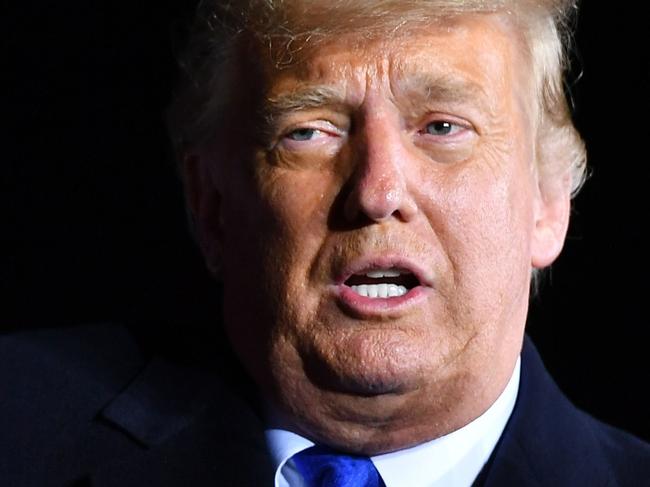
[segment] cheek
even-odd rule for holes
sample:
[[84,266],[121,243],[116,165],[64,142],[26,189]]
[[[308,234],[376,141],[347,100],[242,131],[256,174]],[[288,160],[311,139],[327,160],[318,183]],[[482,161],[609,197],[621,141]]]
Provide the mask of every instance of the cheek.
[[266,166],[256,176],[257,207],[249,209],[247,216],[250,225],[254,225],[254,231],[248,233],[245,238],[259,241],[257,253],[261,258],[257,268],[253,268],[271,300],[275,296],[283,296],[273,304],[276,315],[303,309],[308,310],[316,305],[310,301],[317,299],[316,291],[309,286],[309,280],[328,235],[328,221],[330,209],[336,196],[336,183],[333,176],[321,171],[302,171]]
[[258,177],[258,191],[265,209],[265,213],[272,227],[267,230],[283,239],[305,238],[309,239],[315,236],[319,236],[327,226],[327,221],[333,192],[331,179],[328,174],[320,171],[296,171],[278,168],[272,168],[262,172]]
[[245,363],[249,364],[255,376],[264,377],[268,374],[269,347],[279,350],[280,363],[294,354],[296,329],[309,322],[318,309],[319,297],[308,285],[311,267],[324,241],[330,196],[328,180],[325,176],[314,173],[283,170],[272,168],[260,172],[255,177],[232,181],[224,202],[224,246],[223,250],[224,312],[226,323],[237,323],[237,327],[228,330],[232,342]]
[[327,226],[328,211],[332,195],[330,177],[317,171],[301,171],[278,168],[262,162],[251,176],[236,174],[229,183],[224,201],[224,223],[226,243],[230,248],[235,261],[243,256],[247,259],[251,256],[264,256],[265,260],[271,259],[283,266],[292,259],[301,248],[308,248],[317,244]]
[[476,309],[496,308],[511,296],[518,296],[527,290],[530,268],[530,240],[533,226],[532,211],[526,176],[520,174],[506,175],[488,170],[462,175],[453,188],[447,190],[440,215],[442,219],[440,237],[454,272],[453,289],[457,291],[458,298],[466,303],[471,301]]

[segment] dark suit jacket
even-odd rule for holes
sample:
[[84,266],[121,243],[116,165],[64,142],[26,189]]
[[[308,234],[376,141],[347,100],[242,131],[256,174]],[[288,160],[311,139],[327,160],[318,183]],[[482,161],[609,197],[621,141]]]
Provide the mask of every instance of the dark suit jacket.
[[[158,359],[145,359],[131,333],[122,327],[97,326],[6,335],[0,339],[0,486],[71,487],[271,486],[273,475],[265,447],[262,422],[247,402],[235,395],[211,372]],[[533,345],[527,340],[523,351],[521,386],[515,410],[495,451],[476,483],[485,486],[650,486],[650,447],[629,435],[601,423],[572,406],[548,376]]]

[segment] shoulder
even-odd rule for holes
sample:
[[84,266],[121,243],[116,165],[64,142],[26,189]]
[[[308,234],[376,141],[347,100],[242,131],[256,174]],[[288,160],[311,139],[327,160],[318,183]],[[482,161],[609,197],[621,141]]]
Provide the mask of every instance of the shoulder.
[[573,485],[632,486],[650,486],[650,445],[629,433],[604,423],[576,407],[564,397],[566,413],[563,418],[558,418],[556,422],[550,424],[551,428],[546,448],[555,453],[550,457],[555,463],[554,471],[573,479]]
[[546,370],[533,344],[527,338],[522,355],[522,370],[520,388],[516,406],[489,465],[484,473],[485,485],[514,485],[563,487],[624,486],[650,485],[650,469],[650,446],[629,434],[598,421],[587,413],[575,407],[560,390]]
[[[187,363],[178,363],[159,356],[145,354],[137,340],[127,327],[112,325],[94,325],[79,327],[31,331],[0,336],[0,380],[4,397],[0,404],[0,429],[4,438],[0,445],[0,475],[3,485],[30,486],[59,486],[76,484],[110,486],[155,485],[159,486],[196,485],[260,485],[259,480],[266,475],[263,433],[260,420],[246,402],[224,385],[217,372]],[[243,458],[256,459],[260,467],[246,470],[241,464]]]
[[632,486],[640,486],[645,485],[650,486],[650,445],[629,433],[601,422],[581,411],[584,416],[584,421],[592,432],[594,441],[598,446],[600,456],[606,463],[612,473],[612,478],[616,480],[611,485]]
[[36,485],[37,472],[42,464],[44,470],[54,469],[67,456],[66,452],[74,450],[99,411],[143,366],[144,360],[125,328],[108,325],[94,325],[69,328],[33,330],[0,336],[0,381],[3,385],[3,399],[0,403],[0,427],[3,437],[0,447],[0,478],[14,480],[15,485]]
[[[19,417],[25,417],[30,412],[30,421],[38,423],[55,414],[59,420],[70,414],[80,413],[82,409],[92,410],[117,391],[143,366],[144,360],[135,342],[125,328],[111,325],[96,325],[69,328],[36,330],[0,336],[0,379],[10,394],[0,405],[4,414],[3,421],[7,421],[7,413],[12,412]],[[19,422],[6,424],[9,429],[21,427]]]

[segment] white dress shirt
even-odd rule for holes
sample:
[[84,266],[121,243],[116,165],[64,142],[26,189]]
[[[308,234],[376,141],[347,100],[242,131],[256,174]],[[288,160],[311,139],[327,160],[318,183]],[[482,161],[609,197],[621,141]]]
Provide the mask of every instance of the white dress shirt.
[[[520,359],[518,359],[511,378],[503,392],[487,411],[464,427],[449,434],[426,443],[407,449],[371,457],[371,460],[380,474],[387,487],[467,487],[471,485],[489,458],[499,439],[513,410],[518,393],[520,374]],[[289,431],[278,429],[267,429],[265,433],[268,446],[273,464],[276,468],[275,487],[305,487],[305,483],[290,458],[297,453],[315,444],[309,440]]]

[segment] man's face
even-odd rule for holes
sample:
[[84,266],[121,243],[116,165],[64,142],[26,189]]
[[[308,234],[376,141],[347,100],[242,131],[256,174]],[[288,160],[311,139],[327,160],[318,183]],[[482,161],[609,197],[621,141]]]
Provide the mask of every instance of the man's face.
[[[289,68],[264,67],[262,76],[241,81],[249,90],[241,100],[261,99],[266,122],[262,127],[249,112],[232,115],[235,135],[227,134],[216,148],[201,155],[210,172],[197,197],[199,225],[222,256],[226,326],[233,346],[286,426],[316,440],[347,449],[372,453],[405,447],[448,433],[481,414],[505,388],[520,349],[527,309],[530,268],[548,264],[560,249],[563,230],[550,241],[543,217],[548,212],[537,186],[534,157],[533,98],[529,61],[520,53],[519,37],[498,15],[463,16],[387,40],[362,41],[360,35],[345,36],[308,51]],[[251,147],[251,157],[233,157]]]

